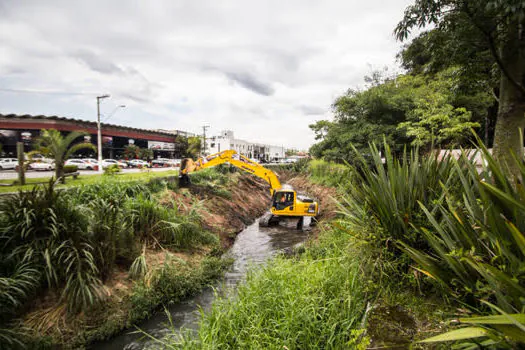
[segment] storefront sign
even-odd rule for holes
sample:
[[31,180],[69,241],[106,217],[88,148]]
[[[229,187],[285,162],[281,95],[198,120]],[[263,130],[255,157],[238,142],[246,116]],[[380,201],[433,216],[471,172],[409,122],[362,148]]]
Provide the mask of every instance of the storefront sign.
[[170,151],[174,151],[175,149],[175,144],[173,143],[162,142],[154,141],[148,141],[148,148],[155,150],[161,150]]

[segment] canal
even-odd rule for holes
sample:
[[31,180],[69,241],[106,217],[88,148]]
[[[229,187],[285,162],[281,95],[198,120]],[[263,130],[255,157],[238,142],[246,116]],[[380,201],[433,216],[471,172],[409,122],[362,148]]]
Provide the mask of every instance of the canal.
[[[200,318],[200,309],[205,311],[209,309],[217,293],[230,293],[235,290],[236,286],[244,280],[248,270],[261,265],[273,255],[285,251],[306,240],[308,236],[308,230],[296,230],[296,222],[290,222],[272,227],[259,227],[258,220],[237,235],[235,242],[226,255],[234,259],[232,266],[215,288],[208,288],[198,295],[185,301],[170,306],[168,310],[173,326],[169,326],[169,318],[164,310],[160,310],[149,319],[137,325],[140,329],[156,338],[161,338],[172,332],[182,329],[196,329]],[[137,333],[136,329],[131,329],[109,340],[93,344],[91,348],[95,349],[110,350],[122,349],[129,350],[138,350],[151,347],[155,344],[152,340],[145,339],[143,333]]]

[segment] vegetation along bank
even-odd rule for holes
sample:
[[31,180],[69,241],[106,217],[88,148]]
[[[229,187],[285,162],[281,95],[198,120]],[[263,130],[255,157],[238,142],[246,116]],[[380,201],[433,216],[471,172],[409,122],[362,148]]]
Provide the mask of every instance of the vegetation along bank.
[[57,191],[51,186],[37,187],[32,190],[4,197],[0,204],[1,240],[1,302],[0,337],[2,345],[8,348],[35,348],[78,347],[96,340],[106,338],[147,317],[162,305],[178,301],[196,293],[221,275],[228,262],[221,258],[222,251],[229,246],[238,232],[266,211],[270,196],[264,183],[245,174],[232,173],[226,168],[204,170],[192,176],[193,184],[190,189],[177,189],[176,177],[124,181],[109,177],[96,183],[76,186],[64,191]]

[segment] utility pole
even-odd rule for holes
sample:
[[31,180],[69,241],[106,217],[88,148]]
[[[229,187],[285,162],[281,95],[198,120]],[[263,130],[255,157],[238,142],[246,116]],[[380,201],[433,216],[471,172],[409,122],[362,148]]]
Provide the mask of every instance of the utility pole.
[[209,127],[208,125],[204,125],[202,126],[203,130],[203,150],[202,155],[205,156],[206,154],[206,131]]
[[25,185],[25,177],[24,160],[25,162],[24,155],[24,144],[21,142],[17,142],[17,148],[18,168],[18,180],[20,185]]
[[111,96],[109,95],[101,95],[103,96],[98,96],[96,97],[97,101],[97,140],[98,162],[98,172],[101,173],[103,172],[102,167],[102,137],[101,132],[100,111],[100,100],[105,98],[109,98]]

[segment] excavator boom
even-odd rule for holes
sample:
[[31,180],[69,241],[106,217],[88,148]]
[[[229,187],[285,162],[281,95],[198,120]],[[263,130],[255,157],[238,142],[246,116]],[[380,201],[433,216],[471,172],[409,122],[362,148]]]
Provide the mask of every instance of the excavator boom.
[[266,181],[270,186],[272,196],[275,191],[282,187],[277,175],[272,171],[249,159],[239,154],[234,150],[228,150],[210,155],[206,157],[202,157],[195,161],[189,159],[185,159],[182,165],[180,173],[182,177],[187,176],[188,173],[219,165],[224,163],[228,163],[234,166],[250,173]]

